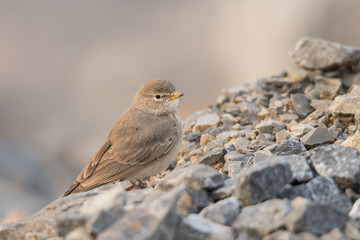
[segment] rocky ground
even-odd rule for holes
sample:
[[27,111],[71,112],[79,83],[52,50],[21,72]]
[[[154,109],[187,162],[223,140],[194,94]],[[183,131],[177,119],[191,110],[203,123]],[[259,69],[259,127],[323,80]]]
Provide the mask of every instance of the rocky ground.
[[164,173],[150,179],[148,184],[152,188],[140,189],[129,192],[124,191],[125,182],[107,185],[85,193],[75,194],[57,200],[28,218],[0,226],[0,239],[50,239],[54,240],[97,239],[264,239],[323,239],[360,239],[360,152],[360,66],[360,49],[318,39],[302,38],[290,52],[294,66],[275,76],[260,80],[254,85],[224,90],[213,105],[188,117],[184,123],[184,140],[177,161]]

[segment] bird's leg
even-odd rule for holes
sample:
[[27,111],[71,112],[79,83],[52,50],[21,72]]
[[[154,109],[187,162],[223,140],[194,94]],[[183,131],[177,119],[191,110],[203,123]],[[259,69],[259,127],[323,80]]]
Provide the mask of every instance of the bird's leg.
[[143,182],[139,179],[136,179],[141,189],[142,188],[148,188],[147,184]]
[[131,183],[131,186],[128,187],[124,190],[129,191],[131,191],[135,189],[136,188],[136,184],[132,181],[131,180],[127,180]]

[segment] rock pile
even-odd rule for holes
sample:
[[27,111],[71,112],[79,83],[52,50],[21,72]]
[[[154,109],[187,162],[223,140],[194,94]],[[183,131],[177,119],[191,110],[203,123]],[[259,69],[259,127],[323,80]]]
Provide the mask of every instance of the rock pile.
[[360,131],[360,49],[319,39],[302,38],[290,52],[290,57],[296,65],[275,76],[260,80],[253,86],[225,89],[212,106],[188,117],[184,123],[184,139],[178,161],[164,173],[150,179],[149,184],[152,188],[135,190],[131,192],[124,192],[124,182],[104,186],[85,193],[75,194],[57,200],[29,218],[0,226],[0,239],[64,239],[68,240],[83,239],[283,239],[360,239]]

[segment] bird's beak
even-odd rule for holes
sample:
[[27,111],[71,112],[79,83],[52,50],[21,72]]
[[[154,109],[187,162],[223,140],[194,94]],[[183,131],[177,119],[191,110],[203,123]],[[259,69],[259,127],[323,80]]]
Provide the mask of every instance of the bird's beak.
[[170,96],[170,100],[174,100],[184,95],[183,93],[179,93],[175,92],[176,93],[172,93]]

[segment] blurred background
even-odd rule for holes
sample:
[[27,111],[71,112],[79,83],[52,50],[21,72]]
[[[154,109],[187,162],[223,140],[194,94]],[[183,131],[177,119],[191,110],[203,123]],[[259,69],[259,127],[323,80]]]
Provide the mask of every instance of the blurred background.
[[300,37],[307,35],[332,40],[351,45],[360,46],[359,15],[360,1],[356,0],[272,0],[229,0],[137,1],[126,0],[116,1],[49,1],[5,0],[0,3],[0,219],[12,220],[35,212],[61,195],[75,179],[82,168],[102,144],[111,126],[131,102],[133,95],[142,83],[153,78],[165,78],[173,82],[177,89],[185,93],[179,108],[182,119],[198,110],[203,109],[216,100],[221,89],[255,82],[258,78],[270,76],[289,66],[288,51]]

